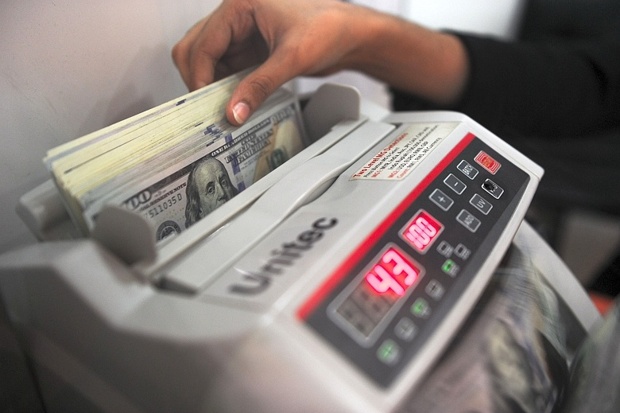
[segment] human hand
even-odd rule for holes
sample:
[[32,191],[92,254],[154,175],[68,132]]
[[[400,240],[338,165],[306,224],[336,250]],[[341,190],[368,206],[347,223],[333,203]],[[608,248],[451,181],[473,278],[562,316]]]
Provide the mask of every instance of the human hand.
[[194,25],[175,46],[172,53],[174,61],[184,81],[190,90],[196,89],[248,67],[258,64],[257,68],[239,83],[227,107],[227,117],[230,122],[238,125],[244,122],[272,92],[288,81],[299,75],[327,75],[342,69],[355,67],[353,56],[358,46],[363,41],[363,33],[358,30],[364,23],[365,17],[360,15],[372,11],[335,0],[298,0],[293,2],[278,0],[225,0],[214,12]]

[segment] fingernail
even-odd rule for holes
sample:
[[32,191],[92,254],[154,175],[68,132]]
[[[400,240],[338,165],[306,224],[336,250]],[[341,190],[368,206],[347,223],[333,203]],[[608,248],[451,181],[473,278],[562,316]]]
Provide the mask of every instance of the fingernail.
[[239,102],[233,106],[233,115],[234,117],[236,122],[240,124],[244,123],[247,119],[249,115],[250,109],[247,103],[243,102]]

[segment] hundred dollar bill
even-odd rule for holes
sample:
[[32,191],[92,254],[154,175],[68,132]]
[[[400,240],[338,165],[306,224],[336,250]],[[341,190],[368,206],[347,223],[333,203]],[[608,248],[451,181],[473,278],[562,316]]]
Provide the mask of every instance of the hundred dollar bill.
[[[108,197],[111,193],[124,192],[127,187],[132,188],[134,184],[144,181],[145,176],[154,176],[179,164],[194,156],[196,152],[207,146],[215,145],[218,140],[225,139],[225,136],[234,133],[235,128],[220,116],[213,122],[212,118],[196,121],[189,127],[178,130],[173,138],[174,145],[167,141],[165,146],[151,143],[151,148],[141,155],[142,159],[137,163],[138,167],[127,168],[125,163],[114,169],[116,173],[107,179],[99,179],[97,185],[91,185],[80,188],[73,187],[72,193],[79,201],[80,210],[85,210],[94,202],[104,197]],[[279,89],[259,108],[249,121],[250,125],[255,118],[264,118],[273,106],[293,97],[292,93],[284,89]],[[134,152],[129,152],[130,156],[135,156]],[[109,163],[103,166],[109,167]]]
[[[99,197],[112,189],[103,189],[108,182],[116,181],[114,188],[123,184],[123,175],[142,168],[145,164],[162,163],[162,159],[169,160],[166,155],[175,152],[175,148],[187,146],[184,138],[202,124],[213,125],[220,123],[232,128],[225,120],[225,107],[234,89],[241,79],[247,74],[249,70],[231,76],[199,90],[190,93],[117,123],[49,150],[44,161],[50,171],[68,210],[76,225],[86,236],[88,229],[82,217],[84,206],[82,201],[86,194],[97,193]],[[155,173],[156,168],[151,165],[145,173],[150,174]],[[204,135],[203,140],[211,137]]]
[[180,161],[155,174],[144,173],[143,178],[93,202],[85,208],[83,216],[88,228],[93,228],[98,213],[107,204],[119,205],[141,214],[155,230],[157,243],[183,231],[295,155],[304,147],[304,131],[298,103],[292,93],[288,98],[261,111],[242,127],[232,130],[225,128],[211,131],[218,137],[209,141]]

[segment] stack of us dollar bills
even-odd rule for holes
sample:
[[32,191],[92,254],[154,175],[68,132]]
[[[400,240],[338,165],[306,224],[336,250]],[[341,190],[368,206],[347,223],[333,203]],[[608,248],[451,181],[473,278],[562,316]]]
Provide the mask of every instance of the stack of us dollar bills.
[[234,127],[225,119],[225,107],[235,87],[248,71],[229,77],[110,126],[49,150],[44,161],[51,173],[71,217],[85,236],[92,230],[98,215],[106,205],[122,206],[143,216],[153,227],[158,243],[184,230],[276,168],[305,147],[306,142],[298,101],[293,93],[283,87],[274,93],[242,127]]

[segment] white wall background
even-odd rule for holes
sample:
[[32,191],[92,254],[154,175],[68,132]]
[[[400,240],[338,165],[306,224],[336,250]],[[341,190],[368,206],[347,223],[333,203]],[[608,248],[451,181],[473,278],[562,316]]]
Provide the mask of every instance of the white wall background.
[[168,100],[187,92],[170,58],[170,49],[190,26],[220,3],[215,0],[106,0],[54,1],[5,0],[0,3],[0,171],[0,252],[34,240],[14,212],[19,197],[48,178],[42,159],[48,149]]
[[444,0],[399,0],[399,9],[403,16],[432,28],[439,29],[453,29],[503,38],[510,38],[516,36],[520,15],[527,0],[470,0],[466,1]]

